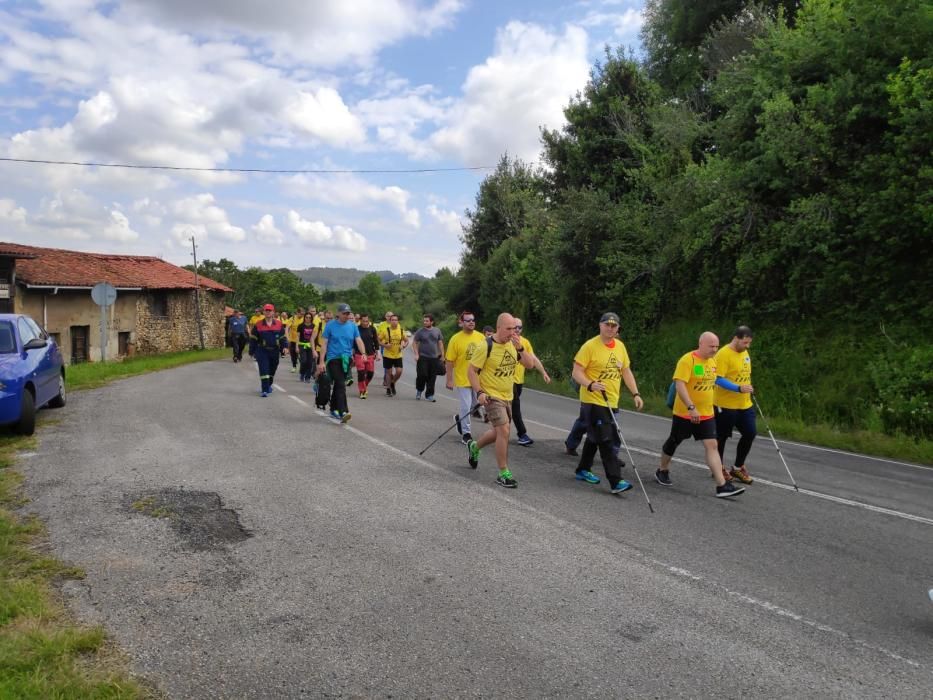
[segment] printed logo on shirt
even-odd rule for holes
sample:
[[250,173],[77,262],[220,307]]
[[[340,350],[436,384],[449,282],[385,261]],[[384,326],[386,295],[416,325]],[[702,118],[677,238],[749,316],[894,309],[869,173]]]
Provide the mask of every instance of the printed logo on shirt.
[[494,372],[494,376],[499,377],[505,377],[514,376],[515,372],[516,362],[515,358],[510,354],[504,351],[499,365]]

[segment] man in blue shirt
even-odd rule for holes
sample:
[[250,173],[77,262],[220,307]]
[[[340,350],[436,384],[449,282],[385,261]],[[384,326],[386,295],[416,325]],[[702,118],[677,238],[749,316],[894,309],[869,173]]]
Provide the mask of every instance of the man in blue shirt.
[[326,369],[332,381],[331,410],[331,418],[340,423],[347,423],[350,419],[346,395],[346,380],[349,375],[353,349],[355,345],[361,354],[365,354],[366,350],[348,304],[339,304],[337,311],[337,317],[327,323],[323,331],[318,371],[322,372]]
[[242,352],[248,340],[247,329],[247,320],[242,311],[237,311],[229,318],[229,330],[231,343],[233,350],[233,362],[239,362],[242,360]]

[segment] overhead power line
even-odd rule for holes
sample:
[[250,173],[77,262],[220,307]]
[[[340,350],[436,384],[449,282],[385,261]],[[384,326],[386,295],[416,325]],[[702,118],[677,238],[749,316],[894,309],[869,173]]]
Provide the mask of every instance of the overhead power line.
[[493,170],[495,166],[408,169],[283,169],[200,167],[193,167],[115,163],[83,162],[11,158],[0,157],[1,162],[87,167],[179,171],[202,172],[254,173],[275,174],[410,174]]

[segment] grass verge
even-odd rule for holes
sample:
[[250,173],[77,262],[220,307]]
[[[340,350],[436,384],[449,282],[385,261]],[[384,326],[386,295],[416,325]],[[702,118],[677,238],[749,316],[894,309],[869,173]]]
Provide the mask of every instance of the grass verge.
[[95,388],[117,379],[176,367],[197,362],[224,359],[229,359],[231,351],[225,347],[220,349],[196,350],[158,355],[132,357],[119,362],[85,363],[69,366],[66,371],[68,391]]
[[[64,605],[59,593],[59,585],[66,580],[83,578],[83,572],[46,554],[47,540],[43,522],[16,512],[26,503],[20,488],[24,477],[12,468],[17,453],[36,448],[38,439],[0,432],[0,698],[32,699],[71,698],[84,700],[158,697],[157,693],[132,678],[124,657],[108,640],[103,628],[77,624]],[[68,389],[73,390],[99,387],[113,380],[196,362],[226,358],[230,350],[219,349],[137,357],[121,362],[82,364],[68,368]],[[40,413],[40,429],[57,421]]]

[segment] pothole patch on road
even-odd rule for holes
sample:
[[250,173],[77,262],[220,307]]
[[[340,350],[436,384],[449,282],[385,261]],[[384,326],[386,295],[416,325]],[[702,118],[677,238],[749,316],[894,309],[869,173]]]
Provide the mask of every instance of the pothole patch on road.
[[190,549],[197,551],[225,550],[227,546],[241,542],[253,535],[241,525],[237,512],[224,506],[218,493],[167,488],[160,491],[126,495],[125,500],[126,507],[132,512],[155,518],[165,519],[172,528]]

